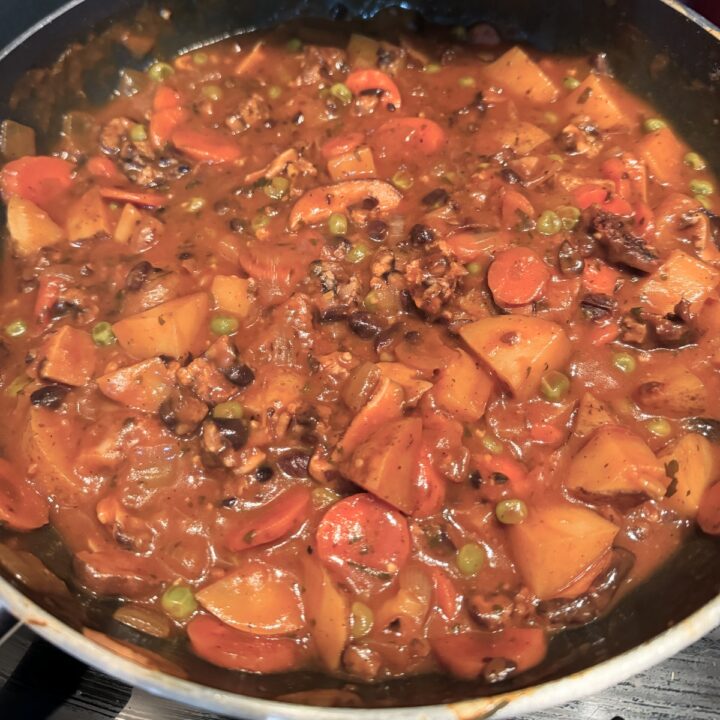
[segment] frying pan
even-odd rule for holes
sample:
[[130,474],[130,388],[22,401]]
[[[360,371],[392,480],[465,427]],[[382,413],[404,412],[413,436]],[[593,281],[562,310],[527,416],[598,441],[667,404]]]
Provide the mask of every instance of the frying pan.
[[[40,635],[76,657],[117,678],[162,696],[237,718],[284,718],[296,720],[368,720],[379,715],[397,720],[462,720],[512,717],[591,694],[665,659],[720,624],[720,540],[694,534],[648,582],[632,590],[607,616],[582,628],[566,631],[552,639],[547,660],[529,672],[493,686],[434,675],[352,687],[353,696],[363,707],[313,707],[276,700],[289,694],[316,703],[319,697],[306,691],[348,689],[345,683],[314,673],[300,672],[264,677],[215,669],[194,658],[180,645],[159,646],[110,621],[112,605],[85,598],[57,598],[29,590],[7,566],[0,577],[0,634],[14,622],[26,622]],[[490,22],[511,42],[527,42],[544,51],[579,54],[606,51],[617,78],[654,104],[687,140],[720,170],[720,31],[674,0],[553,0],[541,3],[536,0],[402,0],[411,22],[422,28],[423,20],[451,25]],[[90,31],[138,10],[140,0],[75,0],[63,5],[59,0],[2,0],[0,7],[0,43],[10,43],[0,54],[0,116],[32,124],[52,137],[54,119],[67,107],[81,101],[57,76],[49,89],[51,112],[40,119],[32,102],[9,105],[12,89],[27,69],[51,65],[69,42],[86,39]],[[173,9],[173,31],[160,36],[157,48],[166,55],[214,38],[312,16],[344,26],[355,18],[372,18],[392,4],[392,0],[349,0],[342,6],[331,0],[266,0],[262,3],[231,0],[170,0],[163,4]],[[139,665],[97,645],[78,631],[87,626],[162,653],[184,668],[187,680]],[[102,63],[94,55],[83,77],[84,98],[89,103],[102,102],[116,83],[118,69],[134,62],[117,44],[100,45]],[[68,576],[68,556],[52,530],[45,529],[24,535],[20,542],[62,578]],[[0,547],[8,537],[0,528]]]

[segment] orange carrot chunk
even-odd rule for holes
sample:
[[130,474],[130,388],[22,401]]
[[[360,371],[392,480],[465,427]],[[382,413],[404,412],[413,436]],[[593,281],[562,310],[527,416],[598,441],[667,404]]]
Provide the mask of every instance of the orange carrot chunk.
[[383,100],[392,105],[398,110],[401,106],[401,98],[399,90],[395,82],[386,74],[378,70],[372,69],[364,69],[352,72],[346,79],[346,85],[354,95],[358,96],[365,92],[382,91]]
[[544,294],[546,286],[550,278],[550,271],[540,256],[532,250],[522,247],[514,247],[500,253],[490,266],[488,273],[488,283],[497,304],[513,306],[523,305],[540,299]]
[[3,196],[6,201],[11,197],[17,196],[34,203],[44,210],[50,211],[55,200],[69,190],[72,184],[73,164],[59,158],[48,156],[21,157],[5,165],[0,176],[0,184]]
[[99,190],[101,196],[107,200],[119,202],[126,202],[147,207],[163,207],[167,202],[167,197],[157,193],[145,192],[138,192],[120,188],[101,187]]
[[231,162],[240,158],[241,153],[239,148],[233,140],[219,131],[205,128],[201,129],[186,127],[179,127],[172,133],[171,142],[179,151],[198,161],[212,163]]

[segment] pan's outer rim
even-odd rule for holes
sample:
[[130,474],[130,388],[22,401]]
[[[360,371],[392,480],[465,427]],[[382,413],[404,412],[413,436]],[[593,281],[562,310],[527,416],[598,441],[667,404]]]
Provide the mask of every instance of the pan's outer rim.
[[[245,720],[369,720],[381,713],[389,720],[508,720],[520,714],[534,712],[594,694],[645,670],[687,647],[720,625],[720,596],[716,597],[684,620],[652,639],[611,659],[563,678],[526,689],[486,698],[473,699],[446,705],[385,709],[327,708],[291,704],[254,698],[215,689],[144,667],[117,655],[74,630],[33,602],[0,576],[0,609],[4,608],[42,637],[74,657],[130,685],[138,687],[161,697]],[[27,40],[86,0],[71,0],[33,25],[0,51],[0,63]],[[720,42],[720,29],[708,20],[676,0],[658,0],[686,18]]]

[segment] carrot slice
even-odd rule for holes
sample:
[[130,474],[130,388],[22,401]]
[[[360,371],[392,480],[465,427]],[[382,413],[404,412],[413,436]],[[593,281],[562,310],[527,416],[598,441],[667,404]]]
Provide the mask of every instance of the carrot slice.
[[334,137],[325,142],[320,148],[322,155],[328,160],[337,156],[342,155],[355,149],[364,143],[365,137],[363,133],[359,132],[353,132],[347,134]]
[[156,111],[152,114],[149,125],[149,133],[150,139],[154,147],[159,148],[163,148],[170,140],[175,130],[184,122],[188,119],[188,111],[181,107],[171,107]]
[[75,166],[70,162],[51,156],[27,156],[10,162],[5,165],[0,176],[0,184],[3,196],[7,202],[10,197],[18,196],[34,203],[44,210],[50,211],[54,202],[72,186],[72,176]]
[[586,209],[595,204],[600,204],[604,203],[608,196],[608,190],[598,185],[591,184],[587,184],[579,187],[573,191],[577,206],[582,210]]
[[382,91],[383,99],[397,109],[401,108],[401,97],[400,92],[396,84],[387,74],[375,69],[365,69],[352,72],[347,78],[345,84],[355,96],[368,92],[378,90]]
[[138,192],[120,188],[102,187],[99,190],[101,196],[107,200],[119,202],[126,202],[147,207],[163,207],[167,202],[167,197],[160,194],[147,192]]
[[373,577],[381,574],[388,579],[395,575],[408,560],[410,552],[410,535],[405,517],[385,503],[368,494],[363,493],[350,496],[333,505],[325,514],[318,527],[316,535],[317,552],[320,559],[330,569],[345,577],[364,570]]
[[535,218],[535,209],[530,202],[524,195],[517,191],[513,190],[506,190],[502,196],[501,207],[501,217],[505,228],[510,229],[515,229],[524,218]]
[[602,209],[610,213],[618,215],[627,216],[632,215],[634,211],[633,207],[629,202],[619,195],[614,195],[601,204]]
[[174,146],[181,152],[198,161],[212,163],[232,162],[239,159],[241,155],[240,149],[234,141],[221,132],[210,129],[196,129],[188,127],[179,127],[172,133],[171,140]]
[[274,542],[295,532],[305,521],[311,498],[310,490],[304,486],[295,486],[275,498],[265,506],[243,513],[226,538],[226,544],[229,549],[235,552]]
[[431,572],[435,600],[435,604],[441,611],[448,620],[454,619],[457,615],[460,609],[460,603],[461,599],[450,577],[442,570],[438,568],[433,568]]
[[212,617],[201,615],[191,620],[187,627],[187,633],[193,650],[198,656],[215,665],[229,669],[260,673],[276,673],[291,670],[296,666],[299,659],[299,648],[293,639],[278,637],[260,637],[236,630]]
[[463,262],[470,262],[482,257],[490,257],[494,252],[507,248],[510,244],[512,239],[511,234],[504,231],[478,232],[461,231],[448,236],[445,241],[457,258]]
[[95,177],[104,180],[119,180],[123,177],[109,157],[98,155],[90,158],[87,163],[88,172]]
[[410,117],[394,118],[380,126],[371,139],[371,144],[381,150],[386,155],[390,153],[410,154],[417,152],[426,155],[434,154],[443,148],[446,142],[446,136],[442,127],[435,122],[426,118]]
[[591,328],[587,335],[589,342],[594,346],[599,347],[613,342],[619,336],[619,327],[615,324],[609,324],[611,325],[597,326]]
[[700,527],[705,533],[713,535],[720,535],[720,483],[716,483],[707,490],[703,495],[700,502],[697,519]]
[[550,279],[550,271],[542,259],[536,252],[524,247],[515,247],[504,251],[496,256],[488,271],[488,284],[495,300],[498,304],[513,306],[524,305],[539,299],[544,295],[546,286]]
[[497,501],[505,497],[513,497],[524,498],[528,496],[531,489],[526,469],[522,463],[507,455],[497,455],[485,454],[476,458],[478,468],[484,481],[481,487],[482,494],[490,500]]
[[431,645],[440,662],[456,676],[466,679],[473,679],[480,675],[490,659],[499,658],[512,661],[515,665],[518,672],[522,672],[540,663],[545,656],[547,649],[547,639],[544,631],[539,628],[508,628],[497,633],[479,632],[467,632],[455,635],[449,635],[431,640]]
[[159,85],[156,91],[153,100],[153,110],[158,111],[180,107],[182,103],[181,97],[179,93],[166,85]]
[[416,507],[412,515],[420,518],[427,517],[436,513],[443,507],[446,490],[445,481],[434,466],[431,447],[424,443],[420,450],[416,482]]
[[596,293],[608,295],[613,295],[615,291],[615,287],[620,273],[602,261],[597,259],[588,261],[585,263],[582,274],[582,282],[584,287],[591,293]]
[[0,520],[14,530],[27,531],[41,527],[49,522],[49,509],[47,500],[38,494],[25,478],[20,475],[17,471],[7,460],[0,458]]

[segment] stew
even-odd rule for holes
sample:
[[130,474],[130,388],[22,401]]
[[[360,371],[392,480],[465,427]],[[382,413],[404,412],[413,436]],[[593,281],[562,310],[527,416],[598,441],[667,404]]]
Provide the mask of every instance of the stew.
[[[99,109],[69,112],[51,155],[35,154],[34,130],[10,120],[3,122],[0,185],[8,214],[2,289],[0,519],[9,531],[4,544],[22,558],[24,536],[51,523],[73,556],[73,573],[48,589],[116,599],[115,620],[157,638],[180,638],[200,658],[224,668],[264,674],[311,667],[364,682],[437,670],[494,683],[539,664],[553,633],[597,619],[623,593],[653,572],[696,527],[720,535],[719,435],[720,353],[720,240],[714,177],[666,121],[616,83],[604,56],[568,59],[503,45],[492,27],[484,25],[388,40],[357,34],[335,47],[293,37],[284,30],[235,38],[163,60],[125,78],[113,99]],[[146,37],[129,34],[123,42],[141,56],[153,50]]]

